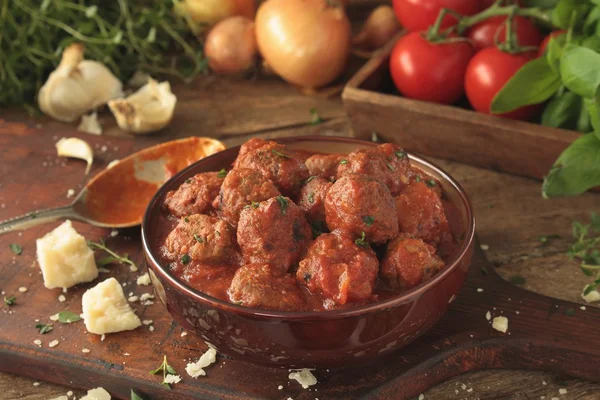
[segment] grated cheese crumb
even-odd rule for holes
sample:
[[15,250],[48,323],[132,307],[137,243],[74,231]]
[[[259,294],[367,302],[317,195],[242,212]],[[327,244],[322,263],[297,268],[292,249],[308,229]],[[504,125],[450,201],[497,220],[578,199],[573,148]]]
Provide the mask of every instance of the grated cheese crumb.
[[73,396],[73,392],[72,391],[68,391],[67,394],[67,396]]
[[180,382],[181,381],[181,377],[178,375],[174,375],[168,374],[164,379],[164,383],[171,384],[175,384]]
[[418,400],[424,400],[425,398],[424,394],[420,394],[418,398]]
[[41,347],[42,343],[43,342],[39,339],[37,339],[33,341],[33,343],[40,347]]
[[153,326],[149,326],[149,331],[153,332],[155,329],[155,327]]
[[66,297],[62,294],[58,297],[59,302],[64,302],[66,301]]
[[137,302],[139,298],[138,296],[130,296],[128,299],[129,302]]
[[280,384],[278,387],[278,390],[282,390],[283,388],[282,384],[281,386]]
[[145,293],[140,296],[140,301],[144,301],[154,299],[154,295],[153,295],[150,293]]
[[88,391],[86,396],[83,397],[79,400],[111,400],[111,396],[110,395],[104,388],[100,387],[96,388]]
[[81,121],[77,129],[79,131],[86,133],[97,135],[102,135],[102,127],[99,122],[97,118],[97,114],[95,111],[87,115],[81,115]]
[[481,293],[481,292],[485,291],[481,288],[477,288],[477,292]]
[[68,198],[72,198],[75,194],[75,190],[71,189],[68,189],[66,196]]
[[584,310],[585,312],[586,308],[585,306],[581,306],[580,308],[583,312]]
[[559,390],[559,394],[563,395],[568,393],[568,390],[564,388],[560,388]]
[[83,348],[82,351],[84,353],[90,353],[90,349],[86,348]]
[[311,370],[304,368],[306,369],[301,369],[290,373],[288,377],[291,380],[295,380],[302,385],[303,388],[306,389],[316,384],[318,379],[312,374]]
[[52,315],[48,318],[52,321],[54,321],[54,322],[59,320],[59,315],[58,313],[53,315]]
[[22,286],[23,287],[19,287],[18,290],[19,292],[24,293],[28,291],[28,289],[27,288]]
[[500,332],[506,333],[506,332],[508,328],[508,320],[507,318],[503,316],[498,316],[500,317],[495,317],[493,320],[492,327],[496,330]]
[[105,333],[104,335],[103,333],[101,336],[101,341],[104,341],[106,337]]
[[197,362],[193,363],[188,363],[185,369],[188,374],[193,378],[197,378],[199,376],[204,376],[207,374],[203,369],[216,362],[216,350],[210,347],[198,360]]
[[37,387],[40,386],[40,382],[35,382],[34,381],[33,386]]
[[47,345],[51,348],[56,347],[59,343],[59,341],[58,340],[54,340],[52,341]]
[[489,245],[485,244],[481,244],[480,246],[481,250],[486,251],[490,250],[489,249]]
[[186,333],[185,331],[181,333],[181,337],[183,337],[187,336],[187,331]]
[[110,236],[113,237],[119,236],[117,235],[119,234],[118,230],[113,230],[110,232]]
[[141,322],[145,325],[151,325],[153,322],[153,320],[144,320]]
[[151,282],[150,278],[148,273],[145,273],[137,278],[137,285],[139,285],[148,286]]
[[492,320],[491,319],[491,315],[490,311],[487,311],[486,316],[485,316],[488,321]]

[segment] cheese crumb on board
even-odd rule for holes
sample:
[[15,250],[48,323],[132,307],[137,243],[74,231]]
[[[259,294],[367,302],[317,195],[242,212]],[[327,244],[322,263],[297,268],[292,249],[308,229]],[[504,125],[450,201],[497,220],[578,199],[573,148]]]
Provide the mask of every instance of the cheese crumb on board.
[[564,388],[560,388],[559,390],[559,394],[563,395],[568,393],[568,390]]
[[488,321],[492,320],[491,319],[491,315],[490,311],[487,311],[486,316],[485,316]]
[[506,332],[508,328],[508,320],[507,318],[503,316],[498,316],[500,317],[495,317],[493,320],[492,327],[496,330],[501,332],[506,333]]
[[68,189],[67,192],[66,197],[68,198],[72,198],[75,194],[75,190],[71,189]]
[[147,273],[145,273],[137,278],[137,285],[140,285],[147,286],[151,283],[149,274]]
[[151,325],[153,322],[153,320],[144,320],[141,322],[145,325]]
[[20,293],[24,293],[27,292],[28,289],[25,287],[19,287],[18,290]]
[[104,388],[100,387],[96,388],[88,391],[86,396],[83,397],[79,400],[111,400],[111,396],[110,395]]
[[42,341],[39,339],[37,339],[32,342],[37,345],[39,347],[43,346],[42,345]]
[[68,397],[73,396],[73,392],[72,391],[68,391],[67,394],[67,396],[70,396]]
[[56,347],[59,343],[59,341],[58,340],[54,340],[52,341],[47,345],[51,348]]
[[305,369],[298,370],[290,373],[288,377],[291,380],[295,380],[302,385],[303,388],[306,389],[316,384],[318,379],[312,374],[311,370],[305,368]]
[[90,353],[90,349],[84,348],[82,348],[82,353]]
[[121,286],[115,278],[109,278],[90,289],[85,292],[82,299],[83,317],[86,328],[88,332],[100,335],[134,329],[141,325],[141,321],[133,311],[128,303]]
[[139,298],[137,297],[139,296],[130,296],[128,299],[129,302],[137,302]]
[[425,398],[424,394],[420,394],[418,398],[418,400],[424,400]]
[[33,386],[37,387],[40,386],[40,382],[35,382],[34,381]]
[[278,390],[282,390],[283,388],[282,384],[281,386],[280,384],[278,387]]
[[[584,300],[588,303],[590,303],[600,301],[600,292],[599,292],[596,290],[592,290],[588,294],[584,295],[583,292],[581,296],[583,300]],[[587,286],[584,289],[584,293],[587,288]]]
[[59,302],[64,302],[66,301],[66,297],[62,294],[58,297]]
[[185,369],[188,374],[193,378],[197,378],[199,376],[205,376],[206,374],[203,368],[205,368],[212,364],[216,362],[216,350],[210,347],[199,359],[196,363],[188,363]]
[[143,301],[154,299],[154,295],[153,295],[150,293],[145,293],[140,296],[140,300]]
[[169,384],[175,384],[180,382],[181,381],[181,377],[179,375],[175,375],[169,374],[164,378],[164,383]]
[[59,313],[52,315],[48,318],[52,321],[55,322],[59,320]]
[[185,332],[182,332],[180,336],[183,337],[187,336],[187,332],[183,331]]
[[93,281],[98,275],[98,270],[95,263],[93,251],[87,245],[85,238],[74,230],[69,219],[55,229],[36,241],[38,263],[42,272],[45,287],[49,289],[58,288],[68,288],[80,283]]

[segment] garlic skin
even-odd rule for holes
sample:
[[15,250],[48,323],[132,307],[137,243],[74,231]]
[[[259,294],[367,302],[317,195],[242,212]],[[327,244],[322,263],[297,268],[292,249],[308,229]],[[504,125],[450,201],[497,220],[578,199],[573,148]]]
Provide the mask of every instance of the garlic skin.
[[102,135],[102,127],[99,122],[97,118],[97,112],[93,112],[88,115],[82,115],[80,124],[76,130],[83,132],[96,135]]
[[161,129],[168,125],[172,119],[177,98],[171,91],[170,85],[167,81],[160,83],[153,79],[149,79],[148,83],[142,87],[136,92],[124,99],[118,99],[109,101],[108,106],[115,117],[120,128],[128,132],[136,134],[143,134],[156,131]]
[[63,52],[61,61],[56,69],[49,76],[47,80],[38,93],[38,103],[41,111],[53,118],[65,122],[70,122],[74,121],[84,114],[104,104],[109,100],[114,98],[123,97],[122,84],[104,65],[98,62],[89,60],[83,60],[84,46],[80,43],[74,43],[67,47]]

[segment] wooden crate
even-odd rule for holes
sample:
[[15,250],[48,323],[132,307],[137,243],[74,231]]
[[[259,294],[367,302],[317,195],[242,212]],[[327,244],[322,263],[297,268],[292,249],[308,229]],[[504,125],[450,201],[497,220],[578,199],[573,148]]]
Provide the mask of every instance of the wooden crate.
[[528,122],[517,121],[481,114],[469,109],[466,99],[459,103],[466,105],[448,106],[409,99],[400,96],[394,86],[389,73],[389,56],[400,33],[363,66],[350,80],[343,91],[342,99],[356,138],[370,139],[373,131],[383,140],[398,143],[407,150],[425,155],[448,159],[485,168],[541,179],[548,171],[560,153],[579,136],[577,132],[546,127]]

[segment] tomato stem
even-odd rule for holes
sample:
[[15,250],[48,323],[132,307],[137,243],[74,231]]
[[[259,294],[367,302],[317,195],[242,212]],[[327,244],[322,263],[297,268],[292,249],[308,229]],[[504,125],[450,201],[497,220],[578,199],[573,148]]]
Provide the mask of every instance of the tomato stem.
[[462,16],[456,26],[457,33],[461,34],[470,27],[495,16],[503,16],[516,15],[534,19],[546,25],[552,26],[549,12],[536,7],[528,8],[521,8],[516,5],[501,6],[501,1],[496,1],[493,5],[479,13],[469,16]]

